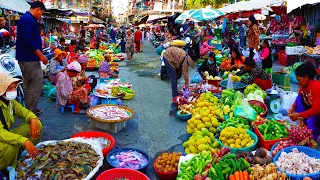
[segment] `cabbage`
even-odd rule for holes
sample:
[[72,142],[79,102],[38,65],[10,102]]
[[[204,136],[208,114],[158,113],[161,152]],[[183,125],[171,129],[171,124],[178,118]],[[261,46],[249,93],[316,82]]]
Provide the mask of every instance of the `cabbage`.
[[262,97],[263,96],[263,92],[260,90],[256,90],[254,93],[254,95],[258,95]]
[[255,96],[255,100],[259,101],[264,103],[264,100],[261,96],[257,95]]
[[247,95],[247,99],[250,100],[254,100],[255,99],[254,96],[256,96],[252,93],[250,93]]

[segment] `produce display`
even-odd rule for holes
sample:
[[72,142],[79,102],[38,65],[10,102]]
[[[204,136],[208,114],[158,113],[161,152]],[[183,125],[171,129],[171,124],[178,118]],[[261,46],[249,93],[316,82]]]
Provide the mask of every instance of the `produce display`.
[[289,134],[289,133],[285,125],[275,120],[269,120],[264,123],[259,125],[258,124],[258,128],[262,135],[265,140],[273,140],[283,138],[287,138]]
[[191,114],[192,111],[194,107],[192,104],[185,104],[181,106],[178,106],[179,111],[180,109],[179,113],[182,115]]
[[306,52],[306,54],[313,55],[320,55],[320,46],[312,47],[305,46]]
[[[225,71],[222,76],[222,79],[228,79],[228,75],[231,74],[233,75],[240,71],[240,69],[236,69],[238,70],[229,71]],[[245,78],[249,77],[249,74],[247,73],[243,74],[245,75],[240,76],[241,79],[245,79]]]
[[222,59],[220,66],[221,69],[225,69],[231,66],[231,59],[226,57]]
[[255,165],[251,167],[251,172],[249,176],[250,180],[286,180],[287,178],[286,174],[281,172],[277,171],[276,166],[274,163],[269,163],[271,164],[261,166],[258,164]]
[[259,106],[255,105],[249,105],[258,113],[256,114],[261,114],[265,113],[265,109]]
[[261,147],[257,149],[254,153],[250,152],[249,152],[245,154],[244,153],[244,157],[249,163],[254,164],[258,164],[262,165],[269,164],[273,161],[273,157],[269,155],[268,156],[268,151],[264,148]]
[[232,89],[224,89],[226,90],[222,90],[221,98],[220,99],[220,103],[225,105],[229,105],[231,107],[233,106],[235,98],[236,98],[236,92]]
[[148,158],[144,155],[137,151],[133,150],[129,150],[125,151],[119,151],[111,155],[110,156],[110,161],[114,162],[113,163],[112,165],[118,168],[125,168],[136,169],[140,169],[146,166],[149,162]]
[[286,39],[284,38],[280,38],[282,39],[277,39],[272,41],[273,45],[274,44],[280,45],[279,44],[281,45],[282,44],[294,43],[298,43],[298,40],[295,38]]
[[180,152],[174,152],[172,153],[164,153],[157,158],[155,167],[160,171],[163,172],[174,172],[178,170],[178,165],[180,156],[182,156],[182,153]]
[[291,146],[295,146],[296,144],[291,140],[287,140],[285,141],[280,141],[278,145],[276,146],[275,147],[273,151],[272,150],[272,155],[274,156],[281,150],[287,147]]
[[266,92],[261,89],[260,87],[255,84],[251,84],[253,85],[248,85],[244,91],[244,93],[245,97],[249,100],[261,100],[258,96],[262,97],[262,101],[260,102],[263,102],[263,98],[264,100],[267,96]]
[[23,157],[18,160],[17,168],[16,168],[18,180],[28,179],[32,178],[33,180],[48,179],[82,179],[86,177],[97,165],[98,160],[101,158],[89,144],[72,141],[65,142],[64,140],[60,142],[54,143],[46,145],[41,145],[37,148],[40,154],[34,159],[28,155]]
[[220,148],[220,145],[218,141],[214,136],[214,133],[210,132],[209,131],[207,128],[201,128],[201,131],[198,131],[194,132],[192,136],[190,136],[189,140],[183,143],[183,146],[185,149],[186,154],[196,154],[204,151],[208,151],[213,153],[217,153]]
[[242,128],[231,127],[227,127],[221,131],[219,139],[224,145],[225,146],[232,148],[240,148],[249,147],[253,145],[254,143],[254,141],[246,131],[246,130]]
[[122,120],[130,117],[130,116],[127,110],[124,109],[117,106],[98,106],[100,107],[90,108],[88,111],[88,115],[89,113],[92,117],[102,119],[107,121],[108,120]]
[[226,128],[227,127],[232,127],[241,128],[249,130],[250,129],[250,125],[248,120],[240,117],[238,118],[232,117],[228,119],[221,123],[220,127],[219,125],[220,130],[222,130]]
[[320,159],[317,159],[309,156],[303,152],[299,152],[298,148],[294,148],[293,147],[292,152],[287,153],[282,151],[276,163],[276,166],[282,171],[289,174],[297,174],[302,175],[311,174],[315,173],[320,172]]
[[221,80],[221,78],[217,76],[213,77],[214,76],[210,75],[209,74],[206,70],[204,73],[206,81],[207,80]]

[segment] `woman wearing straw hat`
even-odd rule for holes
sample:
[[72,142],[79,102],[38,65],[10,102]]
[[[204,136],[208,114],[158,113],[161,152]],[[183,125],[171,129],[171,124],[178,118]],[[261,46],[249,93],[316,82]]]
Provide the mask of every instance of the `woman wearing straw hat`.
[[61,49],[56,48],[54,51],[54,55],[53,59],[50,60],[49,67],[49,78],[51,83],[54,84],[56,83],[57,79],[56,80],[56,75],[67,66],[67,62],[62,60],[67,56],[67,53],[63,51],[59,50]]
[[[30,111],[25,108],[15,100],[17,95],[17,87],[21,81],[20,79],[14,78],[5,73],[0,73],[0,117],[1,122],[0,125],[0,171],[4,169],[9,166],[15,167],[17,164],[17,160],[21,146],[24,146],[25,148],[32,157],[34,157],[38,154],[38,150],[35,146],[35,144],[39,143],[41,139],[42,129],[42,125],[40,121],[34,113]],[[26,122],[14,129],[11,129],[12,125],[15,121],[14,116],[21,118]]]

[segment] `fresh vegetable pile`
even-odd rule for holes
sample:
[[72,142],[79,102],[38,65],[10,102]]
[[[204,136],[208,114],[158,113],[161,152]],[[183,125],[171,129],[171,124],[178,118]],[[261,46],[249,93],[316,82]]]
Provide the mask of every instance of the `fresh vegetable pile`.
[[[241,70],[239,69],[231,71],[225,71],[222,76],[222,79],[228,79],[228,75],[231,74],[235,74]],[[247,73],[243,74],[245,75],[240,76],[241,79],[245,79],[245,78],[249,77],[249,74]]]
[[259,106],[255,105],[250,105],[257,113],[257,114],[261,115],[259,114],[264,114],[265,113],[265,109]]
[[293,148],[291,153],[281,152],[279,159],[276,162],[277,167],[282,171],[286,173],[293,174],[297,174],[302,175],[311,174],[315,173],[320,172],[320,159],[317,159],[313,157],[310,157],[304,153],[299,151],[297,148]]
[[[262,97],[262,99],[265,99],[267,96],[266,92],[261,89],[260,87],[255,84],[251,84],[253,85],[248,85],[244,91],[244,93],[245,97],[249,100],[259,100],[255,98],[257,97],[258,96]],[[263,102],[263,101],[264,100],[260,101]],[[250,94],[252,95],[249,95]]]
[[240,117],[238,118],[232,117],[226,120],[219,126],[220,130],[222,130],[226,128],[227,127],[231,127],[229,126],[233,127],[247,129],[249,130],[250,128],[249,121],[246,119]]
[[225,69],[229,67],[230,67],[231,63],[231,59],[227,58],[223,58],[221,62],[220,67],[221,69]]
[[178,169],[178,165],[180,156],[182,156],[182,153],[180,152],[175,152],[171,153],[164,153],[157,158],[155,166],[157,169],[158,170],[162,172],[176,172]]
[[226,90],[222,90],[222,92],[220,102],[221,104],[228,105],[231,107],[232,107],[234,103],[234,99],[236,98],[236,92],[232,89],[224,89]]
[[278,172],[274,163],[271,163],[271,164],[260,166],[259,164],[253,165],[255,166],[251,167],[251,172],[249,176],[250,178],[250,180],[286,180],[287,178],[286,174],[284,173]]
[[287,130],[286,126],[279,122],[275,120],[269,120],[262,124],[258,125],[258,128],[262,135],[265,140],[273,140],[283,138],[287,138],[289,134],[289,133]]
[[242,154],[246,157],[245,158],[249,163],[254,164],[258,164],[262,165],[269,164],[273,161],[273,157],[269,155],[268,156],[268,151],[264,148],[261,147],[256,150],[254,154],[251,152],[249,152],[245,154]]
[[224,145],[225,146],[232,148],[240,148],[249,147],[253,145],[254,143],[254,141],[246,131],[245,129],[241,128],[229,127],[227,127],[221,131],[219,139]]

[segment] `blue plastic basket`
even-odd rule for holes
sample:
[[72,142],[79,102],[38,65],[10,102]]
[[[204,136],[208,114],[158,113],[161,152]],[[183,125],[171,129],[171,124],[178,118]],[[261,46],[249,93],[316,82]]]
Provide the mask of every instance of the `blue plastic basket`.
[[184,115],[179,114],[180,110],[178,110],[176,114],[177,118],[180,118],[178,119],[186,121],[189,120],[192,116],[192,114],[188,114]]
[[[256,148],[257,142],[258,144],[258,139],[257,135],[249,130],[246,130],[246,131],[249,135],[254,141],[253,145],[249,147],[239,148],[235,148],[227,147],[230,149],[230,153],[237,154],[235,153],[242,152],[250,152],[255,150]],[[221,139],[218,139],[219,143],[220,143],[221,147],[225,147],[223,146],[228,147],[224,145],[220,140]]]
[[279,143],[280,142],[278,142],[274,144],[271,149],[271,154],[275,148]]
[[[319,159],[320,159],[320,152],[311,148],[303,146],[292,146],[283,149],[277,153],[273,159],[273,163],[277,164],[276,163],[276,162],[280,156],[280,155],[283,151],[289,153],[290,151],[291,153],[293,148],[297,148],[299,151],[304,153],[311,157],[313,157]],[[286,173],[287,176],[292,180],[303,180],[304,177],[309,177],[313,179],[314,180],[319,180],[320,178],[320,172],[316,173],[306,175],[302,175],[292,174]],[[281,172],[282,172],[279,168],[278,170]]]
[[138,169],[134,169],[136,170],[140,170],[139,171],[145,170],[145,169],[150,163],[150,159],[149,155],[145,152],[141,150],[132,148],[120,148],[115,150],[114,150],[110,152],[106,158],[107,158],[107,162],[110,163],[108,164],[114,168],[118,168],[115,163],[117,163],[109,157],[111,157],[111,156],[119,153],[120,152],[125,152],[130,150],[139,152],[140,153],[146,157],[148,161],[148,163],[146,165],[142,166]]

